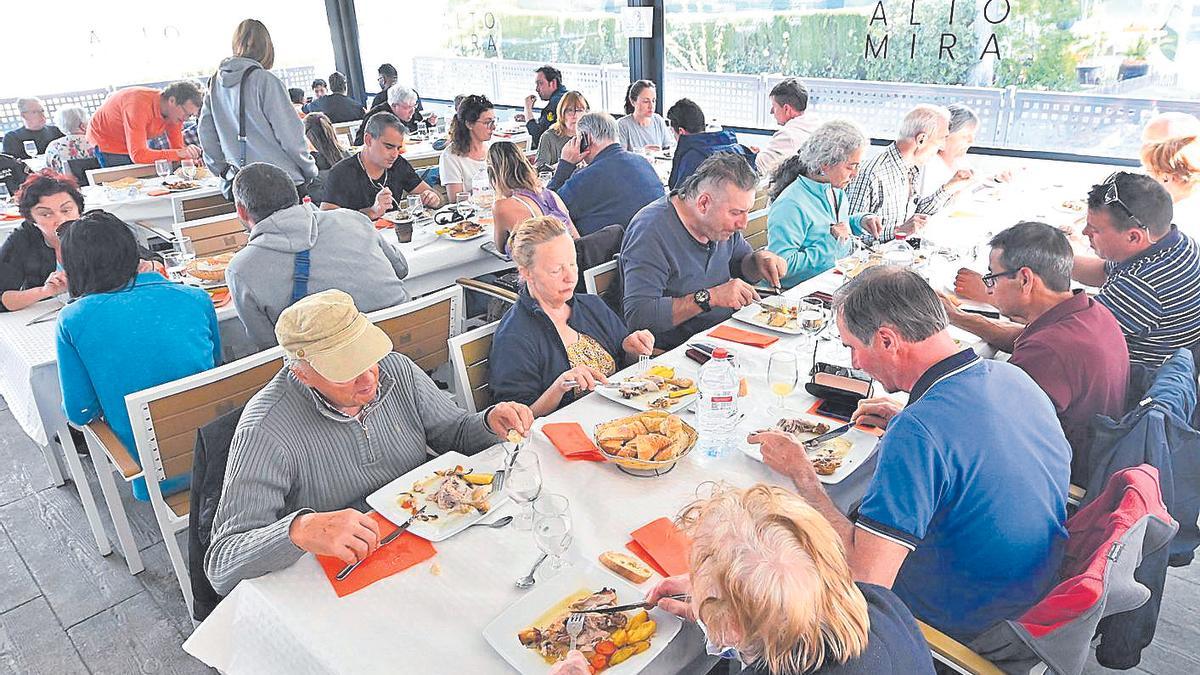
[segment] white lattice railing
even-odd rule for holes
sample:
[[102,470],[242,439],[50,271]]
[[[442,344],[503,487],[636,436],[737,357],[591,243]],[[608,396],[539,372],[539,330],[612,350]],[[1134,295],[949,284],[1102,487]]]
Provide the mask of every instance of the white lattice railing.
[[[924,84],[809,78],[802,78],[809,90],[813,112],[822,118],[843,117],[854,119],[874,138],[890,138],[904,115],[916,103],[967,103],[980,115],[981,123],[976,142],[981,146],[1137,158],[1141,128],[1149,117],[1162,111],[1179,111],[1200,115],[1200,101],[1149,99],[1131,97]],[[784,76],[723,74],[668,70],[661,97],[665,108],[683,96],[695,100],[712,120],[727,125],[772,129],[776,126],[769,113],[769,92]],[[534,71],[542,62],[486,59],[423,57],[414,61],[414,85],[425,97],[449,99],[459,93],[484,93],[496,104],[519,105],[533,89]],[[566,87],[582,91],[593,108],[620,114],[629,78],[627,67],[618,65],[562,65]]]

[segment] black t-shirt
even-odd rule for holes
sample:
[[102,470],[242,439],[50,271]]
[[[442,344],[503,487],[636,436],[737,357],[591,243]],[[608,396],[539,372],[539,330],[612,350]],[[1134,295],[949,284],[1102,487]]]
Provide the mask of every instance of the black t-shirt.
[[394,198],[398,200],[421,184],[421,179],[410,164],[402,157],[398,157],[393,165],[377,181],[369,178],[357,156],[352,156],[337,163],[328,173],[324,180],[324,201],[335,204],[343,208],[358,210],[369,208],[374,204],[376,196],[383,187],[390,187]]
[[8,154],[0,154],[0,183],[5,184],[9,191],[10,195],[15,196],[25,178],[32,173],[26,164],[22,161]]
[[[56,257],[53,249],[47,245],[41,231],[34,225],[26,221],[9,235],[0,248],[0,294],[12,290],[24,290],[42,286],[46,280],[56,269]],[[0,301],[0,311],[8,311]]]
[[334,124],[364,119],[364,111],[361,105],[347,96],[340,94],[330,93],[307,104],[303,109],[306,113],[320,112],[326,114]]
[[[909,610],[897,596],[888,589],[871,584],[855,582],[867,600],[870,626],[867,647],[859,657],[840,665],[827,653],[824,666],[816,670],[788,675],[934,675],[934,668],[929,648]],[[743,670],[744,675],[771,675],[766,665],[762,664]]]
[[48,145],[53,141],[66,135],[53,125],[48,125],[37,131],[31,131],[23,127],[9,132],[3,137],[3,152],[19,159],[30,159],[29,155],[25,152],[23,142],[32,139],[35,143],[39,154],[44,154]]

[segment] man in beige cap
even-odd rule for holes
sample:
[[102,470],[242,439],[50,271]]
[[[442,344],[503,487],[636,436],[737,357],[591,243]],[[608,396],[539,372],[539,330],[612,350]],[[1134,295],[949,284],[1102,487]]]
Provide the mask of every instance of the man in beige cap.
[[480,413],[470,414],[458,408],[411,359],[392,351],[391,339],[358,311],[348,293],[332,289],[306,297],[282,312],[276,327],[277,338],[287,357],[287,365],[246,405],[231,443],[224,487],[213,523],[212,541],[204,566],[215,591],[227,595],[239,581],[290,566],[306,552],[337,557],[349,563],[363,559],[376,548],[381,532],[366,514],[365,496],[426,461],[426,445],[439,453],[453,449],[470,455],[490,446],[513,430],[527,436],[534,417],[525,405],[501,402]]

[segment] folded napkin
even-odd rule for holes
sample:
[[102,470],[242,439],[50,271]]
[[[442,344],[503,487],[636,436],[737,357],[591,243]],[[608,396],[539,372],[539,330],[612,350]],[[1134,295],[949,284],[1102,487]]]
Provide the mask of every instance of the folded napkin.
[[394,223],[388,220],[380,218],[374,221],[374,225],[376,229],[386,229],[394,227]]
[[568,423],[548,423],[542,426],[542,431],[565,459],[572,460],[597,461],[606,461],[604,457],[583,429],[578,423],[570,422]]
[[708,336],[759,348],[764,348],[773,344],[779,340],[779,337],[759,333],[736,328],[730,326],[722,325],[711,331]]
[[[684,574],[689,571],[689,555],[691,543],[689,538],[684,534],[667,518],[659,518],[636,530],[632,534],[633,539],[654,562],[656,567],[669,576]],[[646,560],[645,556],[638,555]]]
[[[435,554],[436,550],[430,542],[409,532],[405,532],[398,538],[373,553],[344,580],[338,581],[335,576],[346,566],[345,562],[335,557],[321,556],[316,557],[338,597],[343,597],[428,559]],[[397,526],[376,512],[367,514],[379,525],[381,539],[391,533]]]
[[664,577],[669,576],[645,550],[642,546],[635,541],[631,540],[625,544],[627,549],[644,562],[653,570],[660,575]]

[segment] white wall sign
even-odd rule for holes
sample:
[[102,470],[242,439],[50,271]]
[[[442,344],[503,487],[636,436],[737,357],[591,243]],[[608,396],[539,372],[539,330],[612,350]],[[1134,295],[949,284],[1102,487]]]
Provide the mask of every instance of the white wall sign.
[[653,7],[622,7],[620,16],[621,20],[621,29],[627,38],[649,38],[653,36],[652,28],[653,24]]

